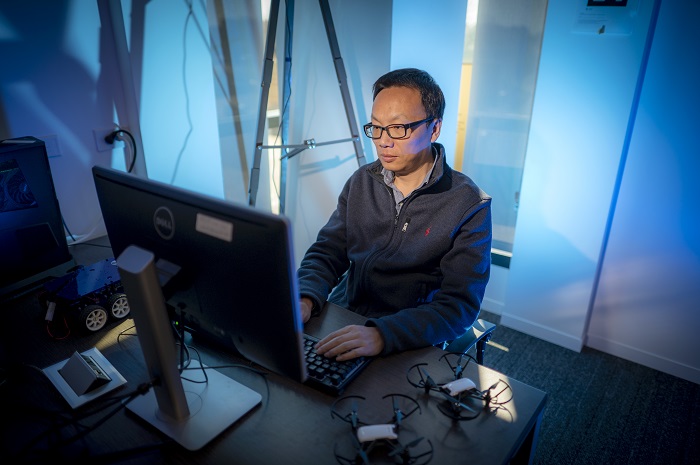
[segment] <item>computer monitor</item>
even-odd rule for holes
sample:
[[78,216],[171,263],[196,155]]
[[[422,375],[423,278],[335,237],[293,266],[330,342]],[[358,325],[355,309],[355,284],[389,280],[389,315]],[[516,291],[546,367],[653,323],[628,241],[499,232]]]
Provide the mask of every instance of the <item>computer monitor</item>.
[[[135,322],[148,367],[152,375],[162,376],[178,361],[161,359],[174,357],[172,350],[162,351],[143,343],[143,339],[164,337],[166,347],[171,344],[168,338],[173,336],[169,323],[173,318],[199,336],[235,351],[254,363],[300,382],[307,378],[303,350],[303,333],[290,224],[286,217],[265,212],[243,204],[236,204],[105,167],[93,167],[93,174],[98,197],[107,231]],[[139,307],[159,308],[158,299],[162,299],[165,310],[156,309],[159,316],[139,326]],[[178,393],[168,392],[157,398],[161,410],[179,410],[177,405],[160,406],[160,402],[177,404]],[[149,282],[149,268],[156,274],[155,284]],[[196,441],[187,448],[201,447],[202,441]],[[179,391],[179,383],[175,383],[174,390]]]
[[37,138],[28,136],[0,141],[0,264],[0,302],[18,296],[52,278],[63,275],[71,268],[75,266],[75,262],[69,251],[46,149],[45,143]]

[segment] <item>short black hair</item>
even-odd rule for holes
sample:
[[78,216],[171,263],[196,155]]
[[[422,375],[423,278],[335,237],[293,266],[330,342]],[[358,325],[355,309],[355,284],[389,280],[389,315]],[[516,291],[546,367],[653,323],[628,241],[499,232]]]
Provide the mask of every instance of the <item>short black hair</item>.
[[427,114],[427,117],[433,118],[442,119],[445,107],[445,100],[444,95],[441,89],[430,74],[425,71],[414,68],[403,68],[388,72],[376,80],[373,86],[373,101],[380,91],[386,88],[393,87],[405,87],[414,89],[420,92],[422,103]]

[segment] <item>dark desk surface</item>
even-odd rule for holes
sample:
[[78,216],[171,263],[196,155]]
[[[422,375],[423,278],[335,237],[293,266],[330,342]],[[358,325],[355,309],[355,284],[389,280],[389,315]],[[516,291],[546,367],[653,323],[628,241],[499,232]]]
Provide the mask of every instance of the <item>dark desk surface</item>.
[[[282,464],[336,464],[335,451],[347,458],[354,459],[350,425],[331,416],[331,405],[337,398],[272,373],[263,376],[247,368],[247,362],[210,347],[198,346],[203,363],[262,394],[261,404],[199,451],[190,452],[171,442],[152,426],[122,409],[85,437],[47,456],[34,453],[26,455],[53,461],[60,458],[120,463],[189,463]],[[402,423],[399,439],[425,437],[415,448],[415,454],[424,451],[429,439],[434,449],[431,463],[438,465],[461,463],[504,464],[515,458],[526,463],[530,458],[546,399],[545,393],[485,367],[470,363],[464,373],[482,390],[502,378],[512,386],[513,398],[504,411],[484,412],[471,421],[453,421],[437,409],[441,398],[435,394],[427,395],[407,381],[406,374],[411,366],[424,361],[433,379],[441,383],[452,380],[452,370],[438,359],[446,353],[434,347],[378,358],[352,384],[342,396],[365,396],[359,405],[359,417],[365,424],[390,423],[393,413],[390,400],[381,398],[388,394],[404,394],[416,400],[421,409]],[[73,411],[39,369],[67,359],[76,351],[81,352],[96,347],[127,380],[126,384],[106,397],[126,394],[148,379],[137,338],[121,334],[134,333],[132,320],[128,318],[98,333],[55,340],[45,331],[44,312],[39,306],[36,293],[29,293],[2,307],[3,323],[0,327],[0,366],[4,376],[0,381],[2,456],[13,456],[41,432],[48,430],[70,415],[104,405],[104,399],[99,399]],[[332,329],[357,321],[358,315],[339,309],[334,309],[312,320],[304,331],[321,336]],[[109,256],[109,249],[90,249],[86,246],[73,252],[78,262],[91,263]],[[115,406],[111,406],[101,413],[80,421],[82,427],[93,425]],[[63,438],[80,432],[80,427],[63,428]],[[395,463],[379,457],[371,463]],[[39,442],[36,450],[42,450],[46,443]]]

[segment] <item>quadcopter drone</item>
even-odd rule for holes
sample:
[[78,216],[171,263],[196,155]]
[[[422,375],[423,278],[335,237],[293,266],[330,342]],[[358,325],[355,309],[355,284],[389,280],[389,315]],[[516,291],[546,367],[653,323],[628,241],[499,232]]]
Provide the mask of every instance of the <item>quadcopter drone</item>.
[[401,394],[388,394],[381,399],[391,398],[393,413],[392,422],[381,424],[366,424],[359,419],[358,401],[366,400],[361,396],[348,396],[337,399],[331,406],[331,416],[342,420],[350,424],[352,428],[352,443],[356,453],[353,458],[347,458],[339,453],[337,443],[334,452],[337,461],[342,465],[370,465],[370,457],[383,452],[385,457],[403,465],[425,465],[432,459],[433,447],[429,439],[417,449],[422,451],[413,456],[410,451],[422,443],[423,437],[417,437],[404,445],[400,442],[399,437],[403,421],[417,411],[420,413],[420,406],[415,400],[408,396]]
[[510,387],[504,380],[499,380],[488,388],[480,391],[471,379],[462,376],[470,361],[474,360],[471,356],[460,353],[447,353],[441,357],[440,361],[445,361],[450,367],[453,373],[453,379],[443,384],[435,382],[426,369],[428,363],[419,363],[410,368],[407,375],[408,382],[415,387],[423,389],[425,394],[433,392],[439,393],[443,398],[443,402],[438,405],[438,409],[447,416],[455,420],[462,421],[475,419],[484,411],[494,411],[500,409],[508,410],[503,406],[512,400],[512,392]]

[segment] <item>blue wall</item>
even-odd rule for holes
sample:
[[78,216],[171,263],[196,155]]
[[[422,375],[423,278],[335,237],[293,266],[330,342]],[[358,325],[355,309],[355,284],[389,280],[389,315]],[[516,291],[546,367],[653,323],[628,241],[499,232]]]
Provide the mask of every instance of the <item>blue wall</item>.
[[502,324],[578,351],[585,345],[700,383],[700,314],[697,303],[700,298],[700,250],[697,237],[700,192],[695,181],[700,153],[692,116],[699,103],[697,45],[700,35],[691,22],[699,13],[697,4],[690,5],[672,1],[639,0],[628,4],[633,14],[621,22],[613,22],[604,34],[587,31],[577,23],[583,2],[550,1],[549,5],[511,265],[502,319]]

